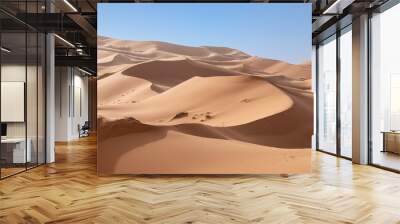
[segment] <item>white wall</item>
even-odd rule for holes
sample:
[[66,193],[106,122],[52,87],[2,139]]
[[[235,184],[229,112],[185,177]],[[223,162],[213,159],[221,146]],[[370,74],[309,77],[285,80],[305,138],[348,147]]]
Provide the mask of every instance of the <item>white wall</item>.
[[69,109],[69,88],[70,81],[69,68],[65,67],[56,67],[55,70],[55,128],[55,141],[68,141],[69,137],[68,133],[69,133]]
[[[83,125],[85,121],[88,121],[88,78],[84,76],[83,75],[82,77],[80,72],[79,75],[75,75],[74,80],[75,92],[75,116],[73,120],[73,127],[77,127],[79,125],[77,124]],[[73,133],[74,137],[79,135],[78,130],[77,128],[73,128]],[[80,100],[81,111],[81,112],[78,110],[79,104],[78,100]],[[80,93],[77,92],[79,89]],[[80,99],[78,97],[80,94]]]
[[[56,85],[55,98],[55,141],[67,141],[79,138],[78,125],[83,125],[88,119],[88,78],[75,68],[69,67],[56,67],[56,80],[55,87]],[[79,105],[81,105],[81,112],[80,114]]]

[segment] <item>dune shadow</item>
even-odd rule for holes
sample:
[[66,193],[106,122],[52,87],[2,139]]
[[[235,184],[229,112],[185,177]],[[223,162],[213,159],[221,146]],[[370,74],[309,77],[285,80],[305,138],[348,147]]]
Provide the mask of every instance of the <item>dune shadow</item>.
[[236,72],[209,65],[204,63],[194,61],[187,59],[183,60],[167,61],[150,61],[135,65],[123,71],[122,74],[135,77],[144,79],[158,85],[171,87],[179,84],[195,76],[205,77],[209,77],[214,76],[218,74],[218,76],[228,76],[235,75],[239,74]]
[[304,96],[297,93],[297,92],[284,90],[293,100],[294,104],[287,110],[269,117],[253,121],[249,123],[236,126],[226,127],[214,127],[198,124],[184,124],[176,125],[174,129],[187,134],[210,138],[227,139],[240,141],[267,146],[282,148],[307,148],[311,146],[310,140],[313,130],[313,126],[309,124],[313,124],[312,106],[313,102],[311,97]]
[[113,173],[120,158],[123,158],[126,154],[139,147],[164,138],[165,138],[168,128],[159,127],[143,124],[133,118],[129,118],[111,122],[100,121],[100,126],[98,136],[98,170],[102,173]]

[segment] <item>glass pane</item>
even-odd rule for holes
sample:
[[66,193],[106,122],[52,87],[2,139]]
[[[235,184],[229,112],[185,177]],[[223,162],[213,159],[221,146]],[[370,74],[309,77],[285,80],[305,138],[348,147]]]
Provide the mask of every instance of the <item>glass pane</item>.
[[39,32],[38,39],[38,95],[38,163],[41,164],[45,163],[45,59],[46,55],[45,52],[45,35]]
[[336,153],[336,41],[335,36],[319,46],[318,53],[318,149],[325,151],[332,153]]
[[26,149],[26,130],[25,105],[26,79],[26,34],[21,32],[22,33],[2,33],[1,36],[2,53],[1,62],[1,118],[2,128],[1,151],[1,155],[2,177],[8,176],[21,171],[25,170],[26,161],[30,159],[30,151]]
[[400,97],[400,65],[399,61],[400,43],[400,32],[398,32],[398,21],[400,21],[400,5],[397,5],[380,14],[374,15],[372,19],[372,52],[371,103],[372,110],[371,114],[372,126],[371,124],[372,142],[372,163],[389,168],[400,170],[400,105],[399,101]]
[[340,38],[340,70],[341,68],[340,77],[340,110],[341,132],[341,155],[350,158],[352,157],[352,36],[351,27],[347,28],[349,29],[344,30]]
[[37,103],[37,92],[38,94],[37,82],[38,76],[37,78],[38,70],[37,65],[38,61],[37,52],[38,38],[36,32],[28,32],[27,35],[27,60],[27,93],[26,97],[27,109],[27,140],[28,146],[27,148],[30,153],[28,153],[29,158],[27,163],[28,168],[33,167],[37,165],[37,159],[38,155],[37,152],[38,148],[37,137],[38,128],[37,111],[38,110]]

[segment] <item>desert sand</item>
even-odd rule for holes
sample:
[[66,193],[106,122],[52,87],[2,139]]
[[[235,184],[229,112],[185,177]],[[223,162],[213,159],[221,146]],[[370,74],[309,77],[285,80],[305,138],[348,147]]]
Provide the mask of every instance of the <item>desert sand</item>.
[[252,56],[236,49],[210,46],[194,47],[154,41],[135,41],[98,37],[98,126],[98,174],[189,174],[282,173],[298,173],[310,171],[311,163],[310,152],[313,121],[313,101],[311,87],[311,63],[293,64],[282,61]]

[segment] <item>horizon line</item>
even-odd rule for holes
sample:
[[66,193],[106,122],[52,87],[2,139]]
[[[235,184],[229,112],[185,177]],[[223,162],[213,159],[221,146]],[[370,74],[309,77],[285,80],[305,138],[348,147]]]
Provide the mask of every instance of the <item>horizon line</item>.
[[223,46],[203,45],[199,46],[188,45],[179,43],[174,43],[165,41],[155,40],[136,40],[123,38],[113,37],[102,35],[97,34],[97,38],[105,38],[118,40],[125,41],[147,42],[157,42],[169,44],[182,46],[185,47],[195,47],[199,48],[204,47],[211,47],[224,48],[228,48],[233,50],[237,50],[250,56],[251,57],[255,57],[270,60],[272,60],[284,62],[288,64],[295,65],[302,65],[311,63],[311,58],[309,59],[303,60],[303,62],[299,63],[292,63],[282,59],[271,58],[267,58],[262,56],[254,55],[252,55],[242,50],[235,48],[224,46]]

